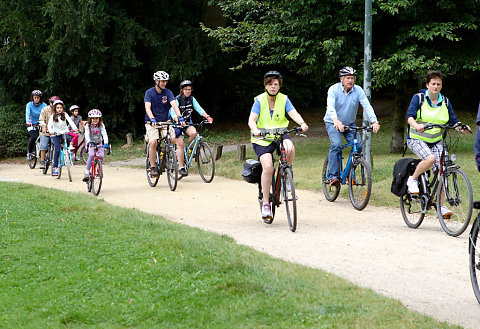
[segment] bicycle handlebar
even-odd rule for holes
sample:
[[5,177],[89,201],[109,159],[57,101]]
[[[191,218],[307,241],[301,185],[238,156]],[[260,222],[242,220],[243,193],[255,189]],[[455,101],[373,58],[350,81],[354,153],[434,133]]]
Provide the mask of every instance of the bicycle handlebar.
[[424,125],[424,130],[429,130],[435,128],[440,128],[446,130],[451,129],[455,129],[460,128],[460,130],[466,130],[473,134],[473,133],[469,127],[469,126],[460,122],[458,123],[453,125],[447,124],[437,124],[429,123]]
[[[308,137],[304,134],[300,132],[302,132],[302,128],[300,127],[294,127],[291,129],[284,128],[268,129],[262,129],[261,131],[260,138],[263,139],[270,139],[272,138],[267,138],[267,135],[273,135],[274,137],[275,138],[288,133],[295,132],[296,137],[297,136],[304,137]],[[257,138],[259,137],[257,136],[253,136]]]
[[369,132],[373,131],[373,126],[371,125],[367,126],[363,126],[359,127],[355,126],[344,126],[344,130],[346,131],[353,130],[355,131],[360,130],[367,130],[365,131]]

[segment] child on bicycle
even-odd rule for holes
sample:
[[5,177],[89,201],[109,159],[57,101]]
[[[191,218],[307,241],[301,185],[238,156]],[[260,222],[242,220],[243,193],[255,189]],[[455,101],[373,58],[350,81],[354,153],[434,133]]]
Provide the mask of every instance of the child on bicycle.
[[[278,149],[278,145],[272,142],[260,138],[261,132],[267,129],[287,128],[289,123],[286,114],[298,124],[302,127],[302,132],[308,131],[308,126],[292,104],[287,95],[280,93],[279,90],[282,84],[282,75],[276,71],[269,71],[264,76],[263,80],[265,92],[255,97],[248,121],[248,125],[251,130],[253,148],[259,159],[262,165],[262,171],[261,182],[263,194],[263,200],[261,213],[263,219],[272,218],[272,213],[271,206],[269,202],[269,192],[272,180],[272,175],[274,170],[273,163],[273,152]],[[295,149],[289,135],[285,135],[283,144],[286,150],[286,155],[288,163],[292,163],[295,156]]]
[[[79,132],[75,124],[67,113],[65,113],[63,101],[57,100],[53,103],[53,107],[55,111],[53,115],[50,116],[48,124],[48,130],[50,134],[55,148],[53,165],[52,176],[58,176],[59,172],[58,167],[58,161],[60,152],[61,141],[64,133],[68,135],[69,131],[68,124],[72,127],[73,131]],[[70,143],[70,149],[73,149],[73,147]]]
[[108,148],[108,138],[105,126],[103,123],[101,111],[97,109],[93,109],[88,112],[88,120],[85,126],[85,145],[88,145],[89,155],[86,166],[86,169],[83,181],[86,182],[89,180],[90,171],[95,153],[95,146],[101,145],[103,139],[103,146],[98,148],[98,156],[102,162],[104,158],[104,149]]
[[[176,101],[182,117],[184,118],[185,122],[192,123],[191,115],[194,110],[200,115],[208,121],[208,123],[213,123],[213,118],[209,116],[192,95],[191,96],[193,89],[191,80],[184,80],[179,84],[180,94],[176,96]],[[188,173],[183,165],[185,156],[184,151],[184,132],[189,136],[187,144],[188,146],[195,139],[197,132],[195,126],[189,126],[187,127],[175,128],[175,135],[178,148],[177,152],[178,162],[180,165],[180,174],[187,177]],[[177,116],[172,106],[169,112],[172,123]],[[190,156],[192,149],[189,149],[187,156]]]
[[[458,126],[457,130],[460,131],[461,123],[456,116],[448,99],[440,93],[442,88],[443,74],[439,71],[429,71],[426,76],[426,89],[421,89],[418,93],[413,96],[407,111],[407,122],[409,125],[409,130],[407,136],[407,145],[412,152],[422,159],[411,176],[407,179],[407,189],[410,194],[419,194],[418,177],[425,172],[434,166],[438,167],[443,149],[442,142],[442,135],[439,128],[424,130],[425,125],[430,124],[448,124]],[[444,218],[454,214],[445,205],[441,205],[441,212]],[[469,128],[461,131],[468,134]]]
[[79,106],[75,105],[71,105],[69,109],[71,116],[72,121],[73,121],[78,128],[79,130],[79,134],[75,134],[69,133],[69,135],[72,136],[72,144],[75,146],[75,152],[74,156],[76,161],[80,160],[76,153],[78,149],[78,143],[81,142],[80,135],[83,135],[84,129],[84,124],[82,118],[79,114]]

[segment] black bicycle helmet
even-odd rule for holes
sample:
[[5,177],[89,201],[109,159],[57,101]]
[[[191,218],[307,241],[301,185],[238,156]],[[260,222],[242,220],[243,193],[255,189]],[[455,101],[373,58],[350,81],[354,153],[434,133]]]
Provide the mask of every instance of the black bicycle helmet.
[[269,71],[264,75],[264,79],[268,78],[269,77],[274,77],[278,79],[282,79],[282,75],[277,71]]
[[349,75],[356,75],[356,70],[349,66],[347,66],[342,68],[341,68],[339,72],[339,76],[341,77]]
[[192,82],[189,80],[184,80],[180,83],[179,88],[181,89],[187,86],[192,86]]

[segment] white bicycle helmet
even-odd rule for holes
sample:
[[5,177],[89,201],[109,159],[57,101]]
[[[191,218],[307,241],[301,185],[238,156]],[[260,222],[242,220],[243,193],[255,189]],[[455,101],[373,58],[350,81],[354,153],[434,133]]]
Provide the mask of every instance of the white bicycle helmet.
[[349,75],[356,75],[356,70],[349,66],[347,66],[342,68],[341,68],[339,72],[339,76],[341,77]]
[[55,100],[53,103],[53,107],[55,108],[57,104],[62,104],[63,108],[64,106],[64,102],[62,100],[58,99],[59,100]]
[[100,110],[96,109],[93,109],[88,112],[88,117],[91,118],[98,118],[102,117],[102,114]]
[[153,79],[156,80],[169,80],[169,74],[167,72],[163,71],[158,71],[153,74]]
[[75,105],[72,105],[69,109],[70,112],[73,113],[75,109],[79,109],[79,106]]

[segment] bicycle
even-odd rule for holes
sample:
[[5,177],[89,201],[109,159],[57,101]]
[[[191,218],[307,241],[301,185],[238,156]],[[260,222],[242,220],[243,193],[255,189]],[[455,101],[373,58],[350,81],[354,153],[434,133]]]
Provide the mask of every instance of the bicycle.
[[[292,164],[287,164],[286,151],[283,145],[284,135],[293,132],[298,136],[305,137],[307,136],[301,133],[301,127],[295,127],[289,130],[285,128],[281,128],[269,130],[262,130],[262,135],[263,139],[276,143],[280,152],[279,166],[278,164],[275,175],[275,168],[272,174],[272,183],[269,195],[269,201],[271,208],[272,216],[263,219],[266,224],[270,224],[273,222],[275,214],[275,207],[279,207],[284,201],[286,208],[287,221],[291,231],[295,233],[297,225],[297,208],[296,203],[297,199],[294,185]],[[263,199],[263,194],[261,182],[260,180],[258,183],[258,201],[260,205],[260,210],[262,209]]]
[[[79,136],[77,145],[74,148],[71,153],[73,154],[71,155],[76,155],[78,151],[80,155],[80,157],[86,165],[88,158],[88,148],[85,144],[85,142],[84,133],[80,133],[79,131]],[[75,156],[74,159],[75,161]]]
[[69,149],[67,142],[67,138],[68,134],[61,134],[55,136],[62,136],[62,139],[59,159],[58,164],[58,174],[57,179],[60,179],[62,172],[62,167],[67,167],[68,177],[70,182],[72,182],[72,177],[71,168],[73,165],[72,157],[71,156],[71,152]]
[[[479,236],[480,222],[480,212],[479,212],[472,226],[469,237],[469,262],[470,276],[473,290],[477,300],[480,304],[480,273],[478,273],[480,270],[480,240]],[[475,201],[473,207],[476,209],[480,209],[480,201]]]
[[342,150],[338,156],[340,176],[339,184],[331,184],[332,180],[328,178],[328,155],[326,158],[323,166],[322,175],[322,185],[325,198],[330,202],[334,202],[337,198],[339,194],[341,186],[347,184],[349,189],[349,195],[351,203],[355,209],[361,211],[367,206],[370,198],[372,185],[371,168],[369,164],[359,152],[359,142],[357,136],[359,130],[373,131],[372,125],[363,127],[349,126],[344,126],[344,131],[354,131],[354,140],[341,146],[341,150],[350,146],[351,151],[344,169],[343,162]]
[[171,141],[170,126],[175,126],[177,125],[169,122],[158,122],[152,126],[157,129],[166,129],[166,136],[161,138],[161,131],[159,131],[159,138],[157,142],[156,156],[155,165],[159,175],[152,178],[150,174],[151,168],[149,156],[149,151],[150,141],[146,146],[146,167],[147,181],[151,187],[155,187],[158,183],[159,177],[163,172],[167,171],[167,178],[170,189],[173,192],[176,188],[178,179],[178,164],[176,154],[176,144],[172,144]]
[[[53,160],[54,151],[54,147],[53,143],[50,138],[49,136],[48,148],[45,156],[45,166],[42,171],[44,175],[47,174],[49,166]],[[52,167],[52,171],[53,173],[53,169]]]
[[[192,165],[193,159],[197,164],[199,173],[201,177],[205,183],[209,183],[213,180],[215,172],[215,161],[213,155],[212,149],[207,142],[203,141],[203,137],[200,135],[199,131],[204,124],[208,123],[208,121],[204,120],[198,124],[191,123],[187,125],[197,127],[197,134],[194,140],[188,145],[185,144],[184,150],[185,160],[185,168],[188,174],[188,170]],[[182,176],[178,179],[180,179],[184,176]]]
[[39,159],[40,157],[40,139],[39,130],[40,132],[39,124],[33,124],[32,126],[37,132],[37,137],[35,141],[35,148],[34,153],[28,153],[28,160],[27,158],[28,165],[30,169],[34,169],[36,165],[38,157]]
[[[99,193],[102,185],[103,173],[103,168],[102,161],[98,155],[98,149],[103,145],[94,145],[94,157],[92,163],[91,169],[90,170],[89,179],[86,183],[88,192],[92,192],[97,197]],[[111,144],[107,149],[107,155],[111,154]]]
[[[471,185],[468,177],[454,162],[456,158],[455,154],[449,154],[449,149],[447,141],[447,136],[448,130],[457,128],[446,124],[427,124],[423,129],[442,128],[442,142],[443,150],[440,159],[439,170],[434,165],[432,179],[429,181],[430,169],[418,177],[420,194],[413,194],[407,193],[400,198],[400,207],[403,218],[408,227],[413,228],[419,227],[430,208],[436,208],[436,214],[439,219],[442,228],[448,235],[456,237],[462,234],[467,228],[471,218],[472,212],[473,194]],[[445,193],[445,203],[449,204],[450,208],[453,212],[453,215],[443,216],[441,212],[442,197]],[[465,125],[460,125],[461,130],[469,128]]]

